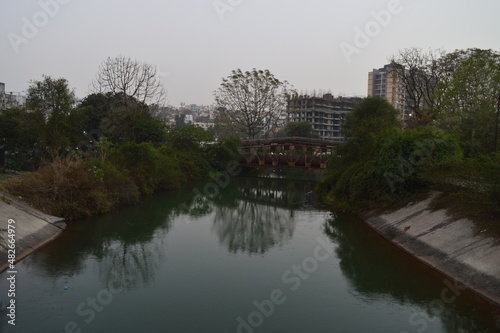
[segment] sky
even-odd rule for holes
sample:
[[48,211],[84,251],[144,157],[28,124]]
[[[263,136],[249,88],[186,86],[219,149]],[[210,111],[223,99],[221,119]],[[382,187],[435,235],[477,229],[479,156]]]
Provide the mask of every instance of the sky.
[[156,66],[168,92],[168,103],[177,107],[180,103],[206,105],[214,104],[213,93],[233,70],[268,69],[278,80],[287,81],[300,92],[319,90],[330,91],[336,96],[367,96],[368,71],[386,64],[390,56],[405,48],[440,49],[451,51],[476,47],[500,51],[500,1],[496,0],[208,0],[24,0],[14,1],[0,0],[0,82],[6,83],[6,91],[24,94],[31,80],[41,80],[43,75],[66,78],[80,99],[90,93],[89,86],[96,75],[100,65],[107,58],[121,55]]

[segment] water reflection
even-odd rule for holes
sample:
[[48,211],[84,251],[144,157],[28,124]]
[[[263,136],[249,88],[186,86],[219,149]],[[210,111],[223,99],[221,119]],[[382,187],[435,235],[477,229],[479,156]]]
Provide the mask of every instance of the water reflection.
[[99,275],[103,283],[112,280],[122,281],[130,288],[151,283],[158,268],[172,220],[179,215],[189,215],[191,222],[213,213],[213,224],[212,229],[217,235],[220,243],[225,245],[231,253],[263,254],[273,247],[283,244],[292,238],[295,227],[295,210],[309,199],[305,194],[313,189],[314,184],[309,182],[296,182],[278,179],[240,178],[233,178],[225,188],[214,195],[202,195],[203,189],[211,182],[197,183],[174,192],[168,192],[145,199],[136,206],[123,208],[116,212],[92,219],[70,224],[67,230],[54,245],[47,248],[41,255],[31,256],[29,262],[43,269],[46,276],[52,277],[55,284],[58,277],[80,274],[87,269],[88,260],[93,258],[98,266]]
[[281,245],[292,238],[295,225],[295,220],[291,211],[287,217],[286,212],[274,206],[266,206],[253,202],[241,200],[235,208],[230,208],[221,206],[216,209],[213,230],[217,233],[220,242],[226,245],[229,252],[236,253],[239,251],[251,254],[263,254],[276,245]]
[[292,238],[295,227],[295,210],[301,206],[302,210],[305,202],[311,199],[306,195],[314,189],[314,182],[294,181],[282,179],[243,178],[232,178],[223,188],[217,188],[214,181],[196,184],[192,191],[192,195],[180,204],[178,210],[179,214],[186,214],[195,219],[214,213],[213,230],[217,235],[221,244],[225,244],[229,252],[233,253],[242,252],[250,254],[263,254],[273,247],[281,245]]
[[176,215],[174,207],[182,197],[165,195],[160,198],[147,198],[137,206],[124,208],[116,212],[95,218],[91,221],[82,221],[69,224],[68,229],[52,246],[48,247],[39,255],[30,257],[28,261],[45,270],[44,275],[55,278],[79,274],[88,269],[88,260],[93,258],[97,265],[100,276],[104,284],[111,280],[127,282],[122,284],[132,288],[141,284],[148,284],[152,282],[163,252],[165,237],[171,226],[172,217]]
[[[384,240],[358,221],[343,215],[339,219],[338,214],[333,214],[332,218],[324,223],[324,232],[338,245],[336,252],[340,260],[340,267],[344,275],[350,283],[355,294],[366,302],[373,302],[390,297],[392,302],[413,306],[420,309],[414,313],[412,318],[408,317],[408,323],[413,323],[414,332],[422,331],[439,318],[444,326],[446,332],[454,333],[459,332],[500,332],[500,314],[497,309],[489,305],[467,291],[459,291],[460,295],[456,300],[444,302],[454,295],[446,290],[446,298],[442,300],[443,290],[452,288],[444,282],[445,278],[408,256],[401,256],[400,250],[396,250]],[[484,313],[492,313],[485,318]],[[490,328],[497,326],[496,331]]]
[[306,193],[312,190],[314,184],[309,182],[295,182],[277,179],[239,178],[218,198],[215,213],[213,229],[219,237],[219,242],[226,245],[230,253],[244,252],[250,254],[263,254],[273,247],[282,245],[292,238],[296,223],[295,216],[295,210],[303,205],[307,198]]

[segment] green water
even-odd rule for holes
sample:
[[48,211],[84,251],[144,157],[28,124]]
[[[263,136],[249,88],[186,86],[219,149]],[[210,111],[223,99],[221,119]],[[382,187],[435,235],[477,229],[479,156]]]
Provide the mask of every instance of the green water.
[[[451,332],[500,332],[500,311],[469,293],[453,288],[451,283],[383,240],[360,221],[349,215],[329,212],[319,207],[307,193],[313,189],[314,183],[273,178],[261,179],[241,177],[217,184],[213,182],[193,184],[180,190],[155,195],[134,206],[100,217],[72,224],[59,239],[17,264],[16,307],[16,327],[7,323],[6,310],[2,312],[1,332],[246,332]],[[7,273],[3,272],[0,281],[0,299],[5,307],[7,300]]]

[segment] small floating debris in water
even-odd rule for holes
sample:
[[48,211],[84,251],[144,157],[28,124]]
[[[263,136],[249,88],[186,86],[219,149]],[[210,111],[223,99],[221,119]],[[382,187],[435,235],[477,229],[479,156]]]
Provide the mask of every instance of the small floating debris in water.
[[66,286],[65,287],[64,285],[64,290],[69,290],[73,288]]

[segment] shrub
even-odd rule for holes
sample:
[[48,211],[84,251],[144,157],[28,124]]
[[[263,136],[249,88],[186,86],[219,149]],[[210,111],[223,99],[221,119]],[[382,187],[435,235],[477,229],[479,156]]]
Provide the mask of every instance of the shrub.
[[77,219],[96,214],[110,211],[113,207],[113,201],[106,192],[103,186],[86,166],[83,162],[65,158],[56,157],[52,163],[44,163],[37,172],[22,175],[8,179],[4,183],[5,188],[13,195],[20,196],[26,201],[35,207],[49,214],[63,217],[70,220]]
[[334,157],[323,182],[319,188],[325,192],[330,192],[329,198],[342,209],[349,208],[356,210],[360,207],[368,208],[370,204],[391,203],[412,192],[423,184],[421,175],[430,172],[436,168],[459,162],[463,157],[457,140],[436,129],[425,128],[417,130],[393,131],[382,131],[376,138],[372,148],[365,156],[355,160],[352,154],[345,150],[350,144],[338,151],[346,153]]
[[103,184],[105,189],[113,201],[113,206],[129,205],[136,203],[139,199],[140,193],[136,185],[125,173],[118,170],[115,165],[106,161],[96,159],[85,162],[90,170],[94,173],[95,177]]
[[231,138],[228,138],[217,143],[209,146],[206,149],[206,157],[210,163],[213,169],[218,171],[222,171],[226,170],[228,164],[232,161],[239,161],[240,157],[239,149],[241,142],[239,138],[235,137]]
[[112,156],[112,160],[130,177],[142,193],[147,194],[151,194],[156,188],[159,182],[157,178],[159,167],[159,162],[161,158],[161,154],[149,143],[144,143],[138,144],[134,142],[127,142],[120,147]]
[[[133,142],[129,142],[122,145],[113,155],[111,159],[120,169],[128,175],[143,194],[150,194],[159,189],[170,189],[177,188],[189,178],[183,175],[192,172],[196,172],[203,164],[204,160],[199,161],[193,160],[192,155],[198,155],[187,152],[180,158],[178,152],[167,147],[155,148],[151,143],[144,143],[138,144]],[[184,170],[183,164],[189,164],[188,170]]]

